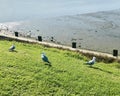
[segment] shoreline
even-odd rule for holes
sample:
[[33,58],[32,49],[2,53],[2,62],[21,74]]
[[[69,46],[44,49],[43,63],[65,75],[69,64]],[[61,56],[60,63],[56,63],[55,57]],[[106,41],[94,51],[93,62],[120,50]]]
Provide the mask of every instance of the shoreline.
[[[103,62],[107,62],[105,61],[107,60],[111,60],[115,61],[117,60],[117,62],[120,62],[120,56],[116,57],[111,54],[105,53],[94,51],[93,51],[82,49],[73,48],[68,46],[61,45],[47,42],[43,42],[42,40],[42,42],[40,41],[31,39],[31,38],[17,37],[10,35],[6,34],[8,35],[6,35],[2,33],[0,33],[0,39],[4,40],[4,39],[12,41],[10,40],[13,40],[21,42],[32,43],[36,43],[47,47],[51,47],[60,49],[72,51],[80,53],[84,55],[85,56],[89,57],[96,56],[98,59],[98,61],[103,60]],[[109,62],[111,63],[113,61]],[[106,60],[104,59],[106,58]]]

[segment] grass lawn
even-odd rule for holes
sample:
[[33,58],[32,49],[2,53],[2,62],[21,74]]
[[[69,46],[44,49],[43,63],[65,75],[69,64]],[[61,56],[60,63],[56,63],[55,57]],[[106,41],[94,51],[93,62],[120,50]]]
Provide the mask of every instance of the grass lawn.
[[[1,40],[0,43],[0,96],[120,96],[120,64],[116,63],[117,62],[110,64],[106,64],[102,62],[96,62],[96,64],[92,66],[94,67],[89,67],[89,66],[82,63],[86,62],[89,59],[77,53],[64,50],[54,49],[56,48],[50,48],[36,44],[20,43],[21,42],[11,41],[5,41]],[[45,65],[45,63],[41,60],[40,53],[45,52],[49,59],[52,64],[52,67]],[[14,43],[16,46],[16,51],[14,52],[10,52],[8,51],[9,47]]]

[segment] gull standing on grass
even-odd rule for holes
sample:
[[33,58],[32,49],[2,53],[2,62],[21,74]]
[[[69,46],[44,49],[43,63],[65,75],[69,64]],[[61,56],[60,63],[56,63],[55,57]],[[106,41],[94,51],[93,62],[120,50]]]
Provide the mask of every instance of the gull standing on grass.
[[94,64],[95,64],[96,58],[97,57],[93,57],[93,59],[85,63],[91,66]]
[[12,45],[9,49],[9,51],[14,51],[15,49],[15,45],[13,43]]
[[47,62],[50,67],[51,65],[51,64],[48,59],[49,58],[45,55],[46,54],[42,52],[41,57],[44,62]]

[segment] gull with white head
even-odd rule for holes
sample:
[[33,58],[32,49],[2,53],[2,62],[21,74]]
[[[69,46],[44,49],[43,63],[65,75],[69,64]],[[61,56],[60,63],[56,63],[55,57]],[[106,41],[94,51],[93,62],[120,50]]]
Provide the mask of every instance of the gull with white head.
[[45,53],[42,52],[41,57],[44,62],[47,62],[50,67],[51,65],[50,60],[49,62],[47,55],[46,57]]
[[9,49],[9,51],[14,51],[16,47],[15,46],[13,43],[12,45]]
[[92,60],[91,60],[85,63],[87,64],[93,66],[91,65],[95,64],[96,60],[96,57],[93,57]]

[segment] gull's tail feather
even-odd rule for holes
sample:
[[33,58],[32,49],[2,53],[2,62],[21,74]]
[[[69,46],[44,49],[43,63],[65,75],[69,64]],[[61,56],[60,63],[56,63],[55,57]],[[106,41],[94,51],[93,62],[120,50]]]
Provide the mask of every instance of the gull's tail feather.
[[48,61],[50,67],[51,66],[52,66],[50,61]]
[[52,63],[50,61],[46,61],[50,64]]

